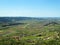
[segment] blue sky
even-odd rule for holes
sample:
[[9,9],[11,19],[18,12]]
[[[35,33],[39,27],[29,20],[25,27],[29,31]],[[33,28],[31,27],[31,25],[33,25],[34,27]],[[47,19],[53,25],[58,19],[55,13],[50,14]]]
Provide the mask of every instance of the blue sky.
[[19,16],[32,17],[60,17],[60,0],[0,0],[0,17],[5,16]]

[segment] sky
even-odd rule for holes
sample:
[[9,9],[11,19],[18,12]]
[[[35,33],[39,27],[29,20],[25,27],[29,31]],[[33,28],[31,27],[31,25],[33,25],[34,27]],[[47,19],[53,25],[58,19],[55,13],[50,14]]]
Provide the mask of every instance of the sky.
[[17,15],[17,17],[21,16],[24,17],[22,16],[27,17],[60,17],[60,0],[0,0],[0,17],[6,17],[7,16],[12,17],[16,17]]

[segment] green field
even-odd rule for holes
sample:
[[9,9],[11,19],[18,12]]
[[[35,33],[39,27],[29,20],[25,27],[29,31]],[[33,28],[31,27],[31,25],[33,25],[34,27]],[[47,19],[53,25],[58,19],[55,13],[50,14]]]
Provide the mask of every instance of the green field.
[[[11,21],[4,22],[2,23],[0,22],[0,45],[60,45],[60,18],[42,18],[42,19],[38,19],[38,18],[30,18],[30,19],[27,18],[27,19],[24,20],[19,20],[17,21],[15,18],[12,18],[15,19],[15,20],[12,21],[12,19],[11,19]],[[9,20],[10,18],[8,18]],[[6,17],[7,18],[7,17]],[[3,19],[3,18],[2,19]],[[11,21],[12,21],[12,22]]]

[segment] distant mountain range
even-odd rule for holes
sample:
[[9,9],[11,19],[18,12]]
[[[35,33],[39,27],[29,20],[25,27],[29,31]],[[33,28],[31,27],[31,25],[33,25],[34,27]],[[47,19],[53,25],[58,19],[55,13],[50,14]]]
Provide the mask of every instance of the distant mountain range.
[[0,17],[0,22],[9,22],[16,21],[25,20],[29,20],[33,18],[27,17]]
[[58,20],[56,19],[60,20],[60,18],[41,18],[29,17],[0,17],[0,24],[2,22],[6,23],[7,22],[19,21],[24,20],[53,20],[51,19],[56,20]]

